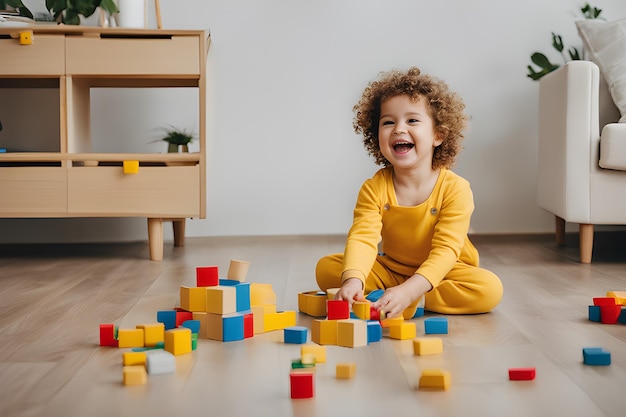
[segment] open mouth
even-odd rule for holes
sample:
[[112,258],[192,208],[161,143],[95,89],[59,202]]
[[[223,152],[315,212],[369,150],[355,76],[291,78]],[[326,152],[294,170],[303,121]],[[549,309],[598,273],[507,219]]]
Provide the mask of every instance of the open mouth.
[[404,153],[408,152],[416,146],[412,143],[408,142],[398,142],[393,144],[393,148],[396,152],[400,153]]

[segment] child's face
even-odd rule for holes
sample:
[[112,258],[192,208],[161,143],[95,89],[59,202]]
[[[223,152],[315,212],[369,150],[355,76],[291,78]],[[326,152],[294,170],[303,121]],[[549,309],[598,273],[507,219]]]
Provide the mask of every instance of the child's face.
[[379,122],[379,147],[384,157],[396,168],[412,169],[426,164],[431,168],[434,148],[441,144],[441,140],[437,138],[434,129],[434,122],[431,116],[430,110],[421,96],[416,102],[407,95],[399,95],[385,100],[381,105],[381,116]]

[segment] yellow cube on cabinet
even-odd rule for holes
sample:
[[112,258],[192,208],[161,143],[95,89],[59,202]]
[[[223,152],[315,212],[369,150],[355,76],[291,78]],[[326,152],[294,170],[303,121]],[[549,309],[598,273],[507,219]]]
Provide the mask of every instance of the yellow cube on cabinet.
[[123,170],[124,174],[137,174],[139,170],[139,161],[135,160],[127,160],[123,161]]

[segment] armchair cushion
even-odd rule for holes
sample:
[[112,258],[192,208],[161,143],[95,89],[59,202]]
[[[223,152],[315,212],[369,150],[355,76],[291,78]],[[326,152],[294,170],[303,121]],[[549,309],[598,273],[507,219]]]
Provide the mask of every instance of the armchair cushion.
[[583,42],[585,50],[589,53],[590,59],[598,65],[600,71],[607,83],[612,97],[621,114],[620,123],[626,123],[626,18],[611,22],[607,22],[595,19],[588,19],[575,22],[578,32]]
[[626,171],[626,123],[614,123],[604,126],[600,140],[600,159],[599,164],[601,168]]

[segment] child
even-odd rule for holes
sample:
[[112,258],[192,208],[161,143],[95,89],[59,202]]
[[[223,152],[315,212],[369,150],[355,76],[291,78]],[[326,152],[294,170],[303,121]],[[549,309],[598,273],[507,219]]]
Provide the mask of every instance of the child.
[[469,314],[489,312],[501,301],[503,290],[501,282],[495,274],[479,267],[479,255],[467,236],[474,204],[469,182],[450,170],[460,149],[467,118],[463,101],[442,81],[421,73],[415,66],[405,72],[394,70],[382,74],[378,81],[370,82],[354,109],[355,115],[353,125],[356,132],[362,134],[365,148],[382,168],[363,184],[357,198],[353,223],[347,238],[344,253],[329,255],[319,260],[316,269],[316,278],[320,289],[339,288],[335,298],[353,303],[376,289],[386,290],[373,306],[390,317],[402,316],[411,319],[421,298],[425,296],[424,309],[445,314]]

